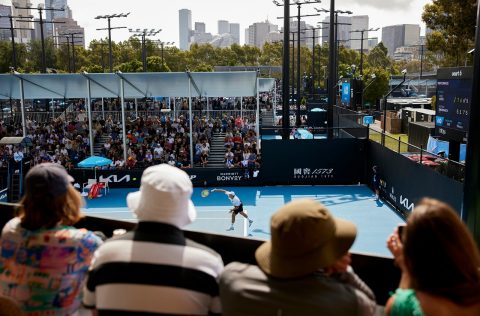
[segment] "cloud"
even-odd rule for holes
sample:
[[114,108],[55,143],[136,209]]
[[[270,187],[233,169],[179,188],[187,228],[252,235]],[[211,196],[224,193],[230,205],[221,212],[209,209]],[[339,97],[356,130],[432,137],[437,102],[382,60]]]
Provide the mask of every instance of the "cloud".
[[410,8],[411,4],[419,1],[417,0],[347,0],[341,0],[339,4],[343,6],[346,5],[359,4],[357,5],[368,6],[377,9],[388,9],[390,10],[395,9],[406,10]]

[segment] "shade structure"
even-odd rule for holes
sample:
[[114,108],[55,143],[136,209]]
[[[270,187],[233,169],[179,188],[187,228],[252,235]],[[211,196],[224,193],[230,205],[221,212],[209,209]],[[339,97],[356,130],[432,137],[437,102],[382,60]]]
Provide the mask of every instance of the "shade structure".
[[95,156],[91,156],[87,158],[78,163],[78,166],[82,168],[92,168],[104,166],[108,165],[112,163],[112,160],[109,159],[104,157]]
[[104,157],[95,156],[91,156],[87,158],[78,163],[78,167],[83,168],[93,168],[95,173],[95,179],[97,178],[96,175],[96,171],[97,167],[101,167],[103,166],[110,165],[113,161],[109,159]]
[[[120,97],[120,80],[124,79],[125,83],[124,92],[124,98],[139,98],[159,96],[166,97],[189,97],[189,78],[193,86],[191,97],[207,96],[212,97],[247,97],[256,95],[256,85],[257,73],[253,71],[244,72],[207,72],[203,73],[187,72],[152,73],[123,73],[61,74],[0,74],[0,99],[21,99],[19,81],[23,79],[25,99],[33,99],[86,98],[87,80],[91,81],[91,98],[109,98]],[[259,86],[260,92],[267,91],[273,79],[267,79]]]

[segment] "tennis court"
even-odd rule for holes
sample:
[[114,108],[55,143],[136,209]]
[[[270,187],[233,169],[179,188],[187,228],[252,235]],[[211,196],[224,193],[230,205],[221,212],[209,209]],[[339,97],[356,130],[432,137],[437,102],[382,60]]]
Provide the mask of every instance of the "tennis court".
[[[222,193],[211,193],[205,198],[201,196],[201,192],[205,188],[195,188],[192,198],[198,213],[197,220],[186,228],[190,230],[211,232],[233,236],[238,236],[265,240],[270,239],[269,221],[272,214],[284,204],[296,199],[305,198],[311,198],[319,201],[328,207],[335,216],[350,220],[357,224],[358,234],[352,251],[385,256],[391,256],[385,246],[385,242],[388,236],[397,225],[403,221],[392,209],[382,202],[373,200],[373,193],[367,186],[359,185],[357,186],[285,186],[263,187],[222,187],[222,189],[233,190],[243,203],[245,209],[254,221],[250,228],[245,219],[238,214],[234,231],[225,231],[230,225],[231,214],[227,212],[232,206],[226,195]],[[91,200],[87,200],[87,206],[84,211],[89,215],[120,220],[136,221],[135,216],[126,206],[126,195],[139,189],[111,189],[106,196]]]

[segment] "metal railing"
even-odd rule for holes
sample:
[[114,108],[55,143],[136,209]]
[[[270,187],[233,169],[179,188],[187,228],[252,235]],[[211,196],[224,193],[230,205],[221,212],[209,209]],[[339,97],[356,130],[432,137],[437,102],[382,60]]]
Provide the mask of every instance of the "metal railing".
[[465,177],[465,164],[451,160],[440,155],[428,151],[421,146],[419,147],[402,140],[402,136],[396,137],[380,132],[370,128],[369,131],[369,139],[380,144],[385,147],[404,156],[406,158],[433,169],[435,171],[458,181],[463,182]]

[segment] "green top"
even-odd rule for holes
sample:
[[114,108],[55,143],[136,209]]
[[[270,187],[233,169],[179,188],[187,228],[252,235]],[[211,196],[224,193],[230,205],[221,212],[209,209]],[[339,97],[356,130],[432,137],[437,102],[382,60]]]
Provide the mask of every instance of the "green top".
[[389,316],[425,316],[422,310],[419,302],[413,289],[397,289],[394,295],[394,302]]

